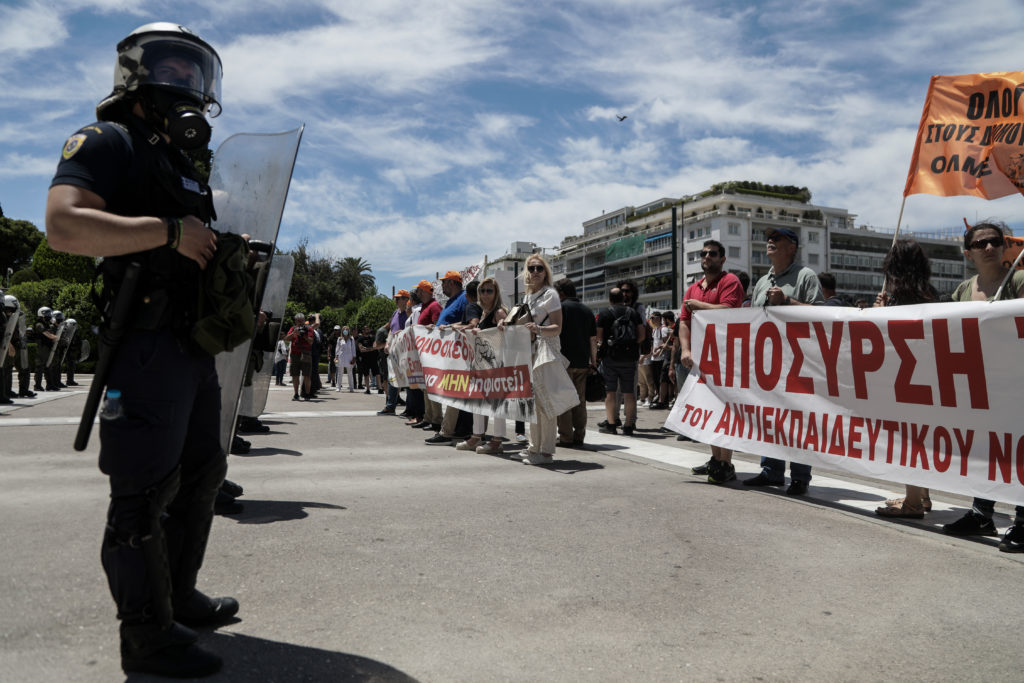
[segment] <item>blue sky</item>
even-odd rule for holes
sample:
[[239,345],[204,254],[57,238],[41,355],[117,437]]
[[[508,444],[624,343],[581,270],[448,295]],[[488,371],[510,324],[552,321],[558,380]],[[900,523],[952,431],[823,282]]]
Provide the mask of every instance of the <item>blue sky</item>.
[[[551,247],[602,211],[700,191],[716,181],[747,180],[809,186],[817,203],[849,209],[862,224],[894,228],[929,76],[1019,69],[1022,4],[1009,0],[984,0],[974,3],[819,0],[663,2],[654,0],[537,3],[501,0],[279,2],[275,0],[147,2],[143,0],[59,0],[46,2],[1,0],[0,16],[0,202],[6,215],[42,225],[46,192],[64,139],[93,118],[94,105],[110,91],[116,43],[138,25],[159,20],[186,24],[217,48],[224,62],[223,115],[214,120],[214,147],[234,132],[277,132],[307,124],[278,243],[286,250],[305,237],[321,253],[363,257],[371,263],[381,291],[410,286],[425,276],[499,256],[517,239]],[[1022,197],[993,200],[910,196],[902,224],[913,231],[961,225],[961,217],[996,217],[1018,225]]]

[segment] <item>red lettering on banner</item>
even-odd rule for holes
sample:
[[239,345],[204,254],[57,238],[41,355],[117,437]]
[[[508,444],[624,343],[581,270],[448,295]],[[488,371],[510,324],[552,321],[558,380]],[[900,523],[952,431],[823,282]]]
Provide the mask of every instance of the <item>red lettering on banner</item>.
[[989,481],[996,481],[996,467],[998,466],[1002,477],[1003,483],[1009,483],[1011,480],[1012,464],[1012,435],[1008,433],[1003,433],[1003,442],[1001,447],[998,435],[994,432],[990,432],[989,464],[988,473],[988,477]]
[[924,324],[922,320],[891,320],[888,326],[889,337],[901,361],[895,382],[895,398],[898,402],[925,405],[933,405],[932,390],[930,386],[911,383],[917,360],[905,340],[910,339],[925,339]]
[[774,443],[774,427],[773,420],[775,409],[772,407],[765,407],[762,413],[763,421],[763,432],[764,436],[762,440],[768,443]]
[[1024,339],[1024,317],[1018,317],[1020,316],[1014,318],[1017,330],[1018,338]]
[[815,413],[811,412],[808,417],[807,425],[806,436],[803,446],[803,450],[811,450],[813,444],[813,450],[819,450],[818,429]]
[[888,439],[886,459],[886,464],[892,464],[893,460],[894,434],[899,431],[899,423],[894,421],[884,420],[882,422],[882,426],[888,433]]
[[704,381],[704,376],[710,375],[716,385],[721,386],[722,384],[720,373],[719,356],[717,345],[717,341],[716,328],[715,324],[708,324],[706,329],[700,364],[701,381]]
[[967,430],[966,433],[962,432],[957,428],[954,428],[954,435],[957,441],[958,449],[960,454],[961,468],[960,475],[966,478],[967,472],[967,464],[974,437],[974,430]]
[[761,406],[755,406],[755,419],[754,423],[757,428],[757,434],[755,439],[760,441],[762,432],[762,411]]
[[[755,358],[754,366],[755,376],[759,386],[765,391],[772,391],[780,380],[782,367],[782,343],[780,334],[776,325],[770,321],[759,326],[755,340],[754,354]],[[770,366],[767,373],[764,369],[764,357],[766,342],[771,339],[770,352]]]
[[845,443],[843,433],[843,417],[840,415],[835,417],[827,451],[829,454],[841,456],[845,456]]
[[789,446],[789,442],[787,442],[785,424],[786,419],[789,415],[790,411],[777,408],[775,410],[775,443],[785,446]]
[[738,435],[742,438],[743,431],[745,427],[745,420],[743,410],[740,405],[734,405],[733,416],[733,421],[730,435],[734,436]]
[[860,430],[864,425],[865,420],[861,417],[851,416],[849,419],[849,432],[847,442],[847,456],[852,458],[859,459],[862,457],[862,451],[857,446],[861,438]]
[[814,328],[826,373],[827,387],[829,396],[839,396],[838,373],[838,359],[842,338],[842,330],[843,324],[840,320],[832,323],[832,330],[831,337],[826,336],[824,324],[820,322],[813,323]]
[[731,416],[731,404],[725,402],[723,413],[716,426],[715,433],[724,433],[729,436],[729,428]]
[[[803,411],[792,411],[790,418],[789,441],[793,447],[800,448],[803,439],[804,421]],[[797,430],[797,422],[799,422],[799,427]]]
[[755,411],[754,406],[748,404],[744,405],[744,409],[747,414],[745,420],[748,426],[747,438],[748,440],[752,437],[753,432],[755,417]]
[[786,336],[793,354],[793,358],[786,384],[786,391],[791,393],[814,394],[814,384],[812,378],[801,376],[799,373],[802,367],[804,356],[798,340],[810,337],[810,325],[806,322],[786,322]]
[[822,415],[822,422],[820,430],[820,452],[824,454],[827,450],[829,439],[829,431],[828,426],[829,418],[828,414],[824,413]]
[[900,466],[907,467],[907,448],[908,444],[907,433],[907,423],[900,422],[901,449],[900,456]]
[[960,373],[967,376],[972,409],[988,409],[989,405],[985,375],[984,359],[979,330],[979,322],[977,318],[964,318],[961,322],[964,352],[951,352],[948,325],[949,320],[937,319],[932,322],[936,369],[937,371],[941,406],[957,407],[954,376]]
[[749,345],[750,323],[727,325],[726,338],[726,369],[725,386],[732,387],[735,371],[735,345],[738,340],[740,344],[740,361],[739,365],[741,384],[741,388],[749,388]]
[[693,409],[693,406],[689,404],[685,404],[684,408],[684,412],[680,420],[681,423],[686,424],[689,415]]
[[877,419],[875,420],[865,420],[868,436],[869,460],[874,461],[875,455],[875,446],[882,427],[882,421]]
[[952,454],[952,439],[948,431],[943,426],[936,426],[933,431],[933,449],[935,470],[940,473],[946,472],[951,464]]
[[918,431],[918,425],[910,423],[911,435],[910,467],[915,467],[919,456],[921,461],[921,469],[929,470],[926,448],[924,441],[929,430],[928,425],[921,425],[921,431]]
[[[881,368],[884,360],[884,340],[880,331],[875,323],[868,321],[853,321],[849,323],[851,343],[851,363],[853,371],[855,395],[858,399],[867,399],[866,375],[870,372],[874,372]],[[865,352],[863,341],[871,341],[871,353]]]

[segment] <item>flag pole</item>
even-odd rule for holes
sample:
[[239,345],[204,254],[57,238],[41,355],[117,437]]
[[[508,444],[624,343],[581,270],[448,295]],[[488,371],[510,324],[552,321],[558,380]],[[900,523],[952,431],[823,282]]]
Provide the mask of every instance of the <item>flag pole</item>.
[[[899,236],[906,200],[906,195],[904,195],[901,204],[895,232],[890,250],[894,247]],[[882,296],[886,294],[886,283],[883,277],[883,284],[879,295]],[[1023,249],[1021,253],[1024,253]]]
[[[1024,249],[1022,249],[1015,259],[1003,280],[994,297],[993,296],[993,301],[998,301],[1005,286],[1012,276],[1021,260],[1024,255]],[[1019,294],[1019,292],[1015,294]]]

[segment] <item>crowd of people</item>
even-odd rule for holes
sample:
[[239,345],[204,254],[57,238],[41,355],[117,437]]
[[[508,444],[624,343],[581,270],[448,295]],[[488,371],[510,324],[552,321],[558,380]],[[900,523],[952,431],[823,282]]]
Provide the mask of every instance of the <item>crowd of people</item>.
[[[527,326],[538,340],[533,349],[560,355],[566,374],[580,397],[577,406],[556,416],[537,410],[537,420],[528,430],[517,422],[514,437],[529,444],[524,452],[508,446],[506,423],[441,405],[421,390],[386,388],[387,400],[379,415],[399,414],[410,428],[427,430],[426,443],[493,455],[505,452],[531,465],[552,463],[556,448],[582,448],[587,440],[586,388],[591,375],[600,375],[605,389],[605,419],[596,424],[599,433],[634,435],[639,408],[654,411],[671,409],[682,382],[695,363],[689,335],[693,318],[699,311],[750,306],[863,306],[836,294],[834,277],[803,266],[798,260],[799,234],[782,227],[767,234],[767,252],[772,268],[750,288],[747,274],[727,271],[725,246],[714,240],[705,240],[700,256],[703,276],[687,288],[680,311],[647,311],[639,301],[637,284],[625,278],[609,290],[607,305],[595,311],[581,302],[571,279],[555,280],[543,255],[530,255],[524,268],[525,305],[532,317]],[[370,390],[373,372],[359,371],[359,353],[378,350],[379,382],[387,385],[386,353],[392,336],[410,325],[442,325],[466,331],[505,327],[509,313],[497,281],[491,277],[464,287],[460,273],[450,270],[440,281],[447,302],[442,306],[435,297],[433,285],[425,280],[395,295],[396,312],[372,337],[366,329],[355,342],[348,328],[342,329],[331,346],[337,367],[355,368]],[[941,297],[931,284],[929,262],[921,247],[911,239],[896,240],[882,267],[886,286],[874,303],[875,307],[945,301],[991,300],[1007,272],[1003,227],[992,222],[973,226],[964,237],[964,255],[979,271],[950,297]],[[790,462],[790,479],[786,487],[786,462],[764,456],[759,473],[741,482],[746,487],[780,487],[791,497],[807,494],[812,480],[812,466]],[[932,507],[927,489],[907,485],[906,496],[882,502],[876,513],[886,519],[923,517]],[[993,502],[978,498],[964,517],[943,528],[950,535],[994,535]],[[737,479],[730,449],[711,445],[709,461],[691,470],[716,485]],[[1024,553],[1024,507],[1018,507],[1014,523],[1004,534],[1000,550]],[[1024,271],[1017,271],[999,296],[1004,299],[1024,295]],[[341,391],[340,370],[328,375]],[[357,389],[349,371],[349,391]],[[284,361],[286,350],[281,347],[278,362]]]

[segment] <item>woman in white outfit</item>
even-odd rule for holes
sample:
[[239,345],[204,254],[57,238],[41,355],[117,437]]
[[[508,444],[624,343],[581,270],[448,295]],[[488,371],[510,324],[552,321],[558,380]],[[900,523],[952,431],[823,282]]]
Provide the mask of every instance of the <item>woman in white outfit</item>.
[[345,326],[342,330],[341,336],[337,340],[335,351],[335,357],[337,369],[337,386],[336,391],[340,392],[342,389],[342,383],[341,379],[342,373],[347,374],[348,378],[349,392],[354,392],[354,368],[356,356],[356,344],[348,326]]
[[[540,353],[544,351],[541,346],[545,344],[555,357],[560,358],[560,335],[562,323],[562,315],[560,299],[552,285],[552,272],[547,262],[540,254],[534,254],[527,258],[523,275],[526,287],[524,302],[529,308],[533,321],[524,326],[538,337],[534,348],[535,366]],[[557,414],[550,414],[543,400],[535,400],[536,421],[530,425],[530,445],[523,459],[524,464],[547,464],[553,462],[557,435]],[[544,378],[536,372],[533,377],[535,398],[541,393],[553,388],[543,386]]]

